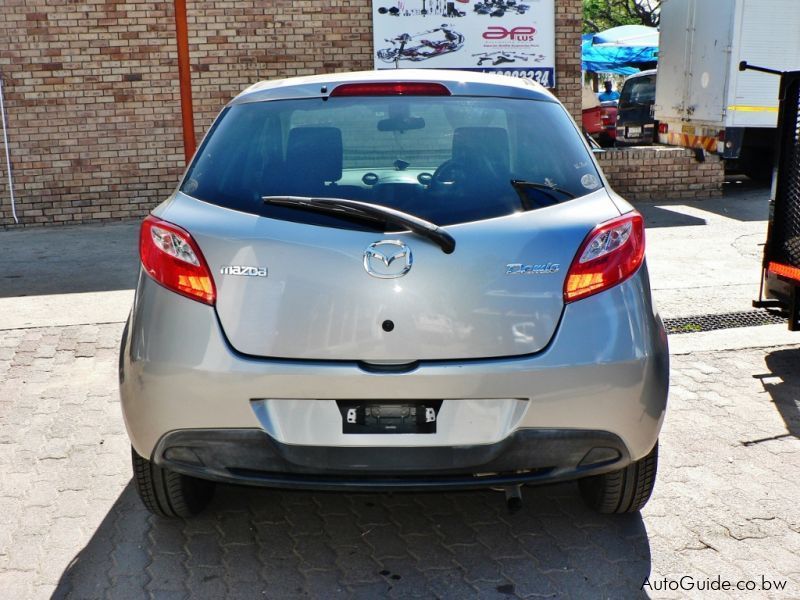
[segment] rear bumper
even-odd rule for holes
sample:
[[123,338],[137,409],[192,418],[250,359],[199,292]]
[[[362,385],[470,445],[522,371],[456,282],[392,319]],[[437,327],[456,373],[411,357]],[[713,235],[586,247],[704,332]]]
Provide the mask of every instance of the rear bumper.
[[463,489],[525,483],[543,483],[583,477],[621,468],[631,462],[624,444],[617,436],[606,432],[573,430],[521,429],[498,443],[477,446],[441,447],[371,448],[367,453],[361,448],[349,447],[294,446],[280,443],[260,429],[224,429],[220,430],[182,430],[167,434],[159,442],[153,454],[154,462],[176,472],[221,482],[273,487],[342,490],[386,489],[418,490],[427,489]]
[[[376,372],[351,361],[313,361],[252,358],[236,353],[226,341],[212,308],[172,293],[142,276],[120,354],[120,389],[123,414],[131,443],[139,455],[162,461],[156,445],[183,431],[249,429],[279,445],[276,456],[289,457],[291,447],[316,447],[311,465],[323,465],[327,455],[409,452],[417,460],[430,454],[433,465],[448,466],[458,459],[464,473],[496,471],[502,465],[489,468],[492,459],[461,460],[479,451],[464,448],[506,448],[522,430],[549,430],[570,438],[575,431],[612,436],[619,441],[619,466],[647,455],[657,440],[666,407],[669,369],[666,335],[651,302],[646,267],[632,278],[612,289],[566,306],[560,325],[548,346],[536,355],[478,360],[420,362],[405,372]],[[335,400],[415,401],[434,399],[444,400],[437,434],[344,435]],[[542,468],[554,468],[549,480],[582,476],[574,458],[584,447],[566,452],[562,460],[548,459]],[[509,465],[510,470],[538,468],[530,459],[540,453],[557,455],[564,445],[538,442],[521,453],[529,460]],[[296,468],[297,460],[288,460],[282,470],[262,472],[290,473],[325,487],[317,475]],[[216,479],[222,471],[210,470],[207,475]]]

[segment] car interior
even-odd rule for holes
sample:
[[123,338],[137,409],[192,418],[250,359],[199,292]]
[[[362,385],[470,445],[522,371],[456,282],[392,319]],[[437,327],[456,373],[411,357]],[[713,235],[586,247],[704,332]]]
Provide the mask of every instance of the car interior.
[[[520,194],[511,184],[512,179],[529,180],[555,186],[575,185],[581,171],[593,168],[589,160],[572,161],[576,171],[567,172],[555,144],[549,144],[553,132],[534,123],[523,122],[520,116],[501,110],[489,111],[488,126],[472,126],[469,113],[447,121],[447,112],[424,105],[416,111],[390,109],[383,112],[338,109],[307,111],[287,111],[282,114],[255,115],[234,120],[226,137],[233,139],[249,139],[250,143],[204,148],[181,189],[187,194],[239,210],[294,221],[337,226],[337,216],[302,213],[293,207],[264,206],[263,196],[297,196],[341,198],[384,205],[444,225],[506,215],[523,209]],[[541,197],[536,206],[552,205],[553,199],[532,189],[523,193]],[[576,196],[590,191],[578,188]]]

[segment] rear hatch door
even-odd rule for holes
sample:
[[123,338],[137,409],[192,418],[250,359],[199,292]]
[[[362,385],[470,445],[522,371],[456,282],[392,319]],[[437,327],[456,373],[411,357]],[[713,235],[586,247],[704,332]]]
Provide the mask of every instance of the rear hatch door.
[[[527,212],[446,227],[458,244],[451,255],[429,240],[408,232],[390,233],[321,226],[283,221],[218,207],[178,193],[160,217],[186,228],[198,243],[212,271],[217,289],[216,312],[227,339],[238,352],[253,356],[297,359],[350,360],[397,363],[419,360],[484,358],[530,354],[542,350],[554,335],[562,315],[564,279],[574,255],[587,234],[598,223],[619,215],[603,189],[576,200]],[[410,268],[401,277],[383,278],[370,274],[365,266],[365,253],[371,245],[384,240],[404,244],[411,252]],[[402,255],[388,266],[373,262],[374,270],[395,272],[406,265]],[[258,267],[260,275],[242,275],[240,267]],[[399,245],[379,247],[384,254],[395,255]]]

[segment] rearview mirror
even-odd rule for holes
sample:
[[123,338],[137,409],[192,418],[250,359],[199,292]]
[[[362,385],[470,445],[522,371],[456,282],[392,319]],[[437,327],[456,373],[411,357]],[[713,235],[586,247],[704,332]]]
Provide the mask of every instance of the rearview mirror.
[[425,127],[425,122],[424,118],[406,116],[408,117],[392,117],[378,121],[378,130],[383,132],[390,131],[394,132],[398,131],[402,132],[405,131],[421,129]]

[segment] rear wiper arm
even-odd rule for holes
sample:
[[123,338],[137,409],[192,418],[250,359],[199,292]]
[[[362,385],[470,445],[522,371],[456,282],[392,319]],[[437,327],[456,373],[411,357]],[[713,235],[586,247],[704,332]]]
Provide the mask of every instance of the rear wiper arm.
[[456,243],[453,237],[446,231],[437,225],[419,217],[388,207],[346,199],[325,197],[287,196],[265,196],[261,198],[265,203],[301,209],[333,215],[343,218],[382,224],[391,224],[398,225],[432,241],[441,247],[446,254],[450,254],[454,251]]
[[576,195],[569,191],[559,187],[546,184],[547,183],[536,182],[517,179],[512,179],[510,182],[518,193],[524,209],[528,210],[531,209],[530,202],[526,195],[522,192],[525,188],[531,188],[543,191],[553,199],[558,200],[553,192],[559,193],[571,199],[576,198]]

